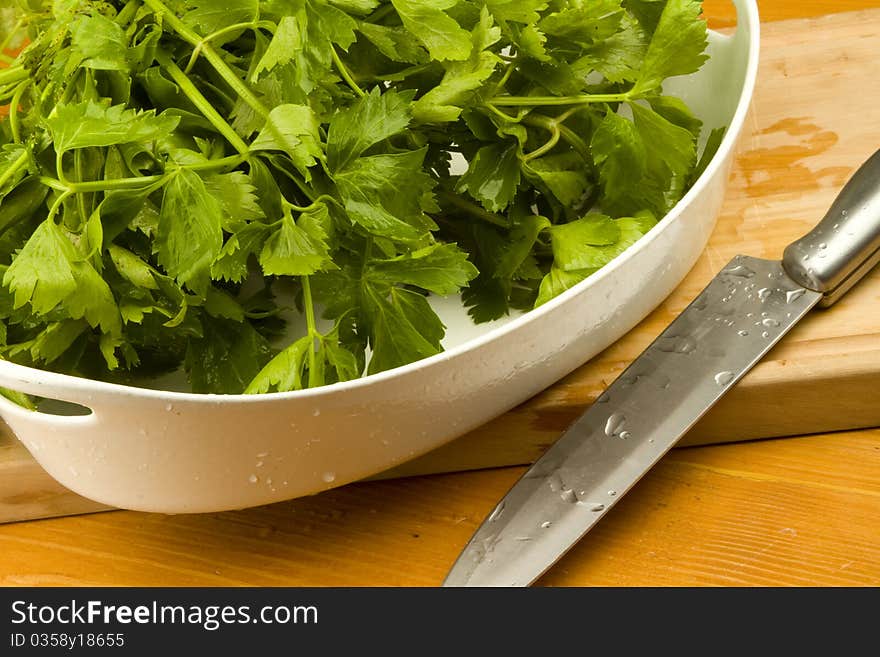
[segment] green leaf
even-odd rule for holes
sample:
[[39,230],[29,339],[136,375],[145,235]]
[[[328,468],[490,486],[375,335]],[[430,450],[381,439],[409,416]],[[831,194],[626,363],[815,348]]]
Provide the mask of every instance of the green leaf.
[[298,390],[303,388],[303,375],[309,350],[313,348],[314,338],[310,335],[306,335],[294,342],[269,361],[257,374],[251,381],[245,389],[245,394],[256,394],[269,392],[274,388],[280,391]]
[[70,26],[72,51],[83,60],[82,66],[97,70],[111,70],[127,72],[130,67],[127,59],[128,51],[128,45],[125,33],[120,25],[99,13],[88,16],[81,16]]
[[331,4],[347,12],[359,15],[365,15],[370,13],[381,4],[381,0],[328,0]]
[[51,311],[61,302],[77,290],[77,283],[69,260],[76,256],[70,243],[53,221],[44,221],[37,228],[4,274],[3,282],[14,294],[14,307],[19,308],[30,302],[35,313],[43,315]]
[[613,214],[625,214],[638,211],[646,207],[661,211],[665,203],[659,184],[649,185],[645,183],[647,170],[647,150],[642,138],[632,122],[613,112],[609,112],[600,123],[591,139],[590,148],[599,171],[599,179],[601,187],[600,205],[605,212]]
[[137,112],[122,105],[109,106],[109,102],[97,103],[93,101],[85,101],[80,103],[65,105],[56,105],[53,114],[45,120],[54,141],[56,150],[63,151],[80,148],[137,142],[148,142],[165,138],[175,129],[179,121],[178,117],[162,115],[157,116],[153,110]]
[[711,131],[707,139],[706,144],[698,162],[691,175],[689,184],[693,184],[702,174],[716,153],[722,142],[724,136],[726,132],[726,128],[716,128]]
[[617,32],[624,12],[620,6],[620,0],[592,0],[587,3],[577,3],[546,15],[537,23],[537,27],[546,35],[585,47],[591,46],[608,38]]
[[467,255],[454,244],[435,244],[392,259],[370,261],[366,275],[370,280],[390,284],[400,283],[417,286],[440,295],[447,295],[456,293],[478,274],[477,270],[467,259]]
[[401,132],[410,123],[413,92],[405,91],[400,93],[390,90],[382,93],[377,86],[371,92],[348,107],[337,112],[330,121],[327,140],[327,161],[332,170],[340,170],[373,145]]
[[270,71],[277,66],[286,64],[294,60],[296,53],[303,50],[303,35],[298,18],[291,16],[284,16],[278,23],[274,34],[265,51],[256,66],[252,74],[253,79],[258,78],[261,73]]
[[250,256],[260,253],[271,231],[268,225],[258,222],[250,222],[228,237],[217,258],[211,266],[211,277],[238,283],[243,281],[249,273],[248,260]]
[[666,78],[696,72],[706,60],[707,30],[705,20],[701,18],[702,4],[699,0],[668,0],[663,10],[640,69],[638,79],[630,93],[635,98],[644,96],[658,89]]
[[266,340],[246,321],[238,321],[202,318],[203,336],[189,341],[186,354],[185,365],[193,391],[198,393],[237,394],[242,392],[270,359],[272,352]]
[[[255,20],[259,12],[258,0],[225,0],[221,3],[214,0],[186,0],[186,6],[190,9],[181,17],[184,23],[194,28],[203,36],[208,36],[218,31],[240,23],[245,23]],[[231,37],[237,36],[233,32]],[[218,39],[212,42],[218,43]],[[223,43],[222,38],[219,43]]]
[[224,217],[224,229],[229,230],[234,225],[244,221],[263,219],[265,215],[256,195],[256,190],[248,175],[240,171],[233,171],[228,173],[211,175],[203,179],[207,193],[219,201]]
[[643,213],[635,217],[626,217],[615,220],[603,215],[592,214],[574,222],[557,226],[550,229],[555,268],[568,272],[590,269],[597,270],[622,253],[644,235],[656,222],[651,213]]
[[313,210],[301,214],[296,222],[288,212],[284,217],[278,230],[269,236],[259,256],[259,261],[265,275],[307,276],[321,270],[329,264],[329,249],[326,241],[327,237],[322,224],[327,217],[327,208],[320,204]]
[[325,156],[321,144],[319,123],[311,108],[303,105],[286,104],[275,107],[271,110],[264,127],[251,145],[251,151],[282,151],[287,154],[300,172],[309,179],[308,168],[313,166]]
[[694,138],[698,138],[700,134],[702,126],[702,121],[694,115],[685,103],[679,98],[672,96],[657,96],[649,99],[650,106],[655,112],[668,121],[673,124],[684,128],[693,134]]
[[520,167],[516,145],[507,143],[499,143],[481,147],[466,171],[460,178],[456,188],[458,192],[467,192],[491,212],[497,212],[505,209],[512,200],[520,183]]
[[86,262],[71,241],[52,220],[46,220],[39,225],[4,274],[3,282],[14,294],[14,307],[19,308],[29,303],[36,314],[45,315],[61,304],[66,315],[74,319],[85,318],[92,327],[99,326],[105,332],[118,332],[121,328],[119,315],[115,301],[108,285],[90,263]]
[[440,342],[445,332],[444,327],[423,296],[400,288],[392,288],[386,295],[370,287],[366,287],[364,305],[370,321],[370,343],[372,352],[367,373],[372,374],[407,364],[440,352]]
[[180,169],[172,178],[165,188],[154,248],[161,266],[182,285],[201,295],[205,293],[210,277],[210,268],[223,246],[222,221],[222,209],[217,199],[209,193],[202,179],[195,173],[187,169]]
[[645,146],[647,160],[648,174],[663,191],[665,202],[663,209],[649,208],[659,215],[665,214],[682,197],[696,162],[696,139],[691,131],[673,124],[655,112],[638,104],[631,104],[635,126]]
[[446,65],[446,71],[440,84],[427,91],[413,106],[413,118],[419,123],[440,123],[454,121],[458,119],[464,107],[473,95],[494,72],[497,65],[502,61],[498,55],[487,49],[501,38],[501,29],[493,25],[491,16],[484,6],[479,22],[472,32],[473,49],[468,60],[451,62]]
[[393,61],[414,64],[419,64],[427,62],[429,58],[427,53],[413,34],[402,27],[396,26],[387,26],[365,22],[361,22],[358,26],[358,31],[378,49],[384,55]]
[[85,333],[88,328],[87,324],[80,320],[67,320],[59,322],[52,322],[46,326],[29,345],[29,349],[31,356],[35,361],[49,364],[61,357],[81,335]]
[[513,22],[517,22],[529,25],[537,23],[540,18],[539,12],[544,11],[548,6],[548,0],[485,0],[485,5],[496,19],[500,22],[506,21]]
[[532,214],[526,214],[521,216],[515,216],[514,222],[508,235],[492,273],[495,278],[504,279],[511,279],[515,277],[525,261],[526,262],[534,247],[540,233],[550,227],[550,221],[544,217]]
[[579,206],[592,188],[592,184],[588,178],[586,166],[580,156],[571,152],[541,157],[529,161],[523,170],[528,176],[536,177],[563,206],[571,208]]
[[406,29],[416,36],[428,50],[432,58],[438,60],[464,60],[470,55],[472,45],[469,33],[443,11],[454,7],[458,0],[391,0]]
[[610,82],[636,81],[648,44],[648,37],[639,23],[625,15],[621,22],[621,29],[611,36],[590,46],[585,52],[584,56],[577,62],[577,66],[598,71]]
[[535,303],[535,307],[542,305],[548,301],[581,282],[597,270],[590,269],[566,271],[554,266],[541,282],[537,299]]
[[348,199],[345,204],[345,210],[352,221],[365,229],[368,234],[387,238],[397,242],[409,244],[417,244],[423,241],[425,237],[425,232],[399,219],[387,211],[384,207],[366,202]]
[[621,236],[619,225],[606,215],[590,214],[578,220],[551,227],[550,232],[555,265],[566,271],[590,268],[599,268],[608,262],[608,249],[591,248],[618,244]]

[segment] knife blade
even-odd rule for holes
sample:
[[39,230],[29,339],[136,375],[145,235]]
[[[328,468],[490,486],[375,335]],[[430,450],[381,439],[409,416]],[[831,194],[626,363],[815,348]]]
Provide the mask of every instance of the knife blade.
[[520,478],[473,535],[445,579],[443,586],[527,586],[536,580],[589,531],[676,442],[813,307],[833,304],[880,261],[880,150],[851,177],[818,225],[809,233],[786,248],[781,262],[739,255],[732,259],[691,303]]

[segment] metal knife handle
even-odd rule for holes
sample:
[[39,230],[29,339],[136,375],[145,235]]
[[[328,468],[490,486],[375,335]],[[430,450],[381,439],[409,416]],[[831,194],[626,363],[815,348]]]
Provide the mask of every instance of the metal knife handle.
[[787,247],[784,252],[783,265],[789,276],[806,288],[824,294],[820,305],[826,307],[834,303],[880,261],[880,151],[877,151],[857,170],[838,195],[824,217],[813,230]]

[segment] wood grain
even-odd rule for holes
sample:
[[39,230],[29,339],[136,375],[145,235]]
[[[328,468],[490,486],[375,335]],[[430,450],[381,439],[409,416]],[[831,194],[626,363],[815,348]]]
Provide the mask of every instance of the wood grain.
[[[308,498],[245,511],[187,516],[116,512],[0,526],[0,585],[263,586],[437,586],[474,530],[523,469],[503,469],[355,484]],[[776,585],[880,586],[880,429],[859,432],[682,449],[664,459],[540,582],[545,585],[676,586]]]

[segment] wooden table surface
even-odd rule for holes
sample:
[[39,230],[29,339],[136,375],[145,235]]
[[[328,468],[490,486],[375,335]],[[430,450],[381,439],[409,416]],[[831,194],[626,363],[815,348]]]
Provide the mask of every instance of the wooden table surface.
[[[437,586],[474,530],[524,468],[509,468],[358,483],[307,498],[246,511],[180,516],[117,511],[0,526],[0,586],[239,586]],[[555,586],[880,586],[880,428],[859,431],[676,449],[664,458],[540,583]],[[759,0],[762,22],[818,16],[834,12],[880,8],[880,0]],[[733,10],[726,0],[706,0],[705,7],[712,28],[733,25]]]

